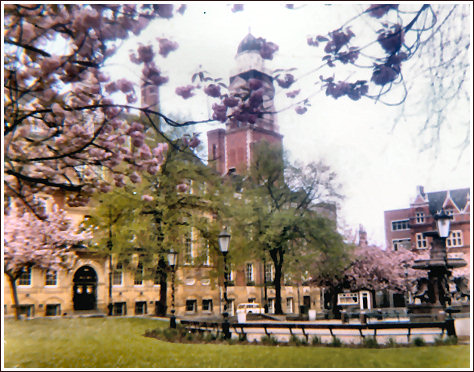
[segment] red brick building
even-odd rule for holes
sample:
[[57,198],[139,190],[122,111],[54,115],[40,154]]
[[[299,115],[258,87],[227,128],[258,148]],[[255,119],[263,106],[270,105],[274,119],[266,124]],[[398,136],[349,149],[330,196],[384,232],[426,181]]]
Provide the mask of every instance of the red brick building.
[[229,89],[231,93],[238,93],[242,86],[250,79],[259,79],[265,92],[264,97],[265,112],[269,112],[258,118],[255,124],[243,123],[236,120],[229,120],[226,124],[226,129],[217,129],[208,132],[208,164],[213,167],[221,174],[226,174],[231,169],[235,169],[237,173],[242,174],[249,168],[252,158],[252,144],[265,140],[270,143],[282,144],[282,135],[278,133],[278,129],[273,101],[275,90],[273,84],[273,79],[266,71],[262,58],[259,53],[260,45],[255,37],[249,33],[238,46],[236,58],[236,70],[231,74]]
[[448,250],[448,255],[453,256],[463,255],[464,259],[469,262],[470,250],[470,189],[466,188],[425,193],[423,186],[417,186],[416,194],[409,208],[385,211],[384,215],[385,223],[385,227],[386,245],[387,249],[399,250],[402,247],[418,252],[422,252],[430,247],[429,237],[423,237],[424,232],[435,230],[435,223],[433,217],[437,212],[443,209],[449,214],[453,216],[450,229],[450,235],[447,239],[446,243]]

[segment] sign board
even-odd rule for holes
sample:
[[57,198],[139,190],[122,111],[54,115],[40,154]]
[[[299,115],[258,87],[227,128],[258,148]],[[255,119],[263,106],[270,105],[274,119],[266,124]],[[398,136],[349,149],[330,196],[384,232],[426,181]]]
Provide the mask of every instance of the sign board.
[[359,303],[359,294],[357,293],[339,293],[338,296],[338,300],[337,304],[342,306],[349,305],[358,305]]

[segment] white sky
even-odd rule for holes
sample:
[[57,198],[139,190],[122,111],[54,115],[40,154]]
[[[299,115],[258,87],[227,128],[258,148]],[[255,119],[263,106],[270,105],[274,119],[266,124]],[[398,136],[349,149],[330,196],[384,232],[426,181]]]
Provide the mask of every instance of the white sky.
[[[305,115],[297,115],[292,109],[282,112],[278,118],[284,146],[291,160],[310,161],[324,159],[339,176],[346,199],[342,202],[339,217],[355,230],[360,223],[367,229],[369,242],[384,245],[384,210],[407,208],[419,184],[428,192],[472,186],[472,144],[459,160],[458,146],[466,132],[456,124],[463,118],[454,111],[442,134],[439,157],[435,158],[433,150],[420,152],[422,139],[418,134],[425,116],[413,116],[393,127],[393,121],[398,109],[368,100],[354,102],[347,98],[333,99],[320,92],[311,99],[312,106]],[[178,42],[181,47],[164,59],[160,56],[155,62],[171,80],[160,89],[161,111],[172,118],[180,120],[200,120],[208,118],[213,100],[203,96],[184,100],[174,94],[176,86],[189,84],[191,75],[199,70],[199,64],[214,77],[221,77],[228,83],[229,72],[235,67],[234,59],[238,45],[250,30],[255,37],[262,37],[277,44],[279,50],[268,64],[269,68],[298,67],[294,74],[298,78],[321,64],[321,49],[307,46],[306,37],[324,34],[338,27],[361,9],[361,5],[345,4],[327,5],[314,2],[295,10],[286,9],[283,2],[258,2],[246,3],[244,12],[231,13],[231,6],[221,2],[197,2],[189,4],[183,17],[179,14],[170,20],[159,20],[142,33],[140,37],[124,44],[121,51],[113,61],[113,73],[138,78],[139,69],[128,61],[128,49],[137,47],[137,42],[155,42],[155,37],[165,37]],[[295,86],[303,91],[319,91],[313,83],[319,80],[320,71],[300,80]],[[193,128],[197,132],[202,132],[201,140],[206,141],[205,132],[223,125],[215,124]],[[283,93],[276,98],[277,108],[286,106],[278,97],[283,97]],[[325,70],[324,76],[330,75],[333,71]],[[472,108],[464,107],[469,111],[472,119]],[[367,29],[370,25],[362,24]]]

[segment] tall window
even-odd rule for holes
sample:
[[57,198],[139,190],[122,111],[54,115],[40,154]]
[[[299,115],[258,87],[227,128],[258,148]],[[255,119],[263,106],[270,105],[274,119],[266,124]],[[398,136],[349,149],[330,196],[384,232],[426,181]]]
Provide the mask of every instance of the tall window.
[[233,270],[228,270],[225,274],[225,279],[228,285],[232,283],[234,279],[234,275]]
[[417,233],[416,236],[416,248],[419,249],[426,249],[427,247],[427,240],[423,235],[423,233]]
[[57,284],[57,271],[53,270],[47,270],[45,276],[45,285],[48,286],[56,286]]
[[273,282],[274,278],[274,275],[273,264],[269,263],[268,262],[265,266],[265,282],[268,283],[269,283]]
[[19,277],[18,281],[18,285],[21,286],[30,286],[31,284],[31,267],[26,268],[28,269],[23,269],[23,270]]
[[112,281],[112,285],[116,286],[120,286],[123,285],[123,268],[121,263],[118,263],[116,266],[115,270],[113,272]]
[[185,242],[185,264],[192,264],[193,262],[193,252],[192,235],[192,231],[190,231],[187,235],[186,233]]
[[419,224],[424,223],[425,219],[425,217],[424,212],[416,212],[416,223]]
[[143,285],[143,265],[140,263],[138,263],[137,268],[135,274],[134,281],[134,285],[139,285],[139,286]]
[[252,263],[248,263],[246,266],[246,279],[247,285],[253,285],[254,283],[254,278],[253,265]]
[[409,228],[409,220],[399,220],[397,221],[392,221],[392,231],[403,230],[408,230]]
[[293,299],[292,297],[288,297],[286,300],[286,304],[287,312],[289,313],[293,313]]
[[451,231],[446,241],[446,246],[449,248],[455,247],[459,247],[463,246],[462,231],[460,230],[455,230]]

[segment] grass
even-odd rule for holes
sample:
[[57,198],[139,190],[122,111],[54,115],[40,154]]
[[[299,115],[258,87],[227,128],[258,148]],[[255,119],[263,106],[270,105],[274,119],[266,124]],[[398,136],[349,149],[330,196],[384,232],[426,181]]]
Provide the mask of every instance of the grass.
[[38,319],[18,321],[8,319],[4,321],[4,367],[35,368],[399,368],[468,368],[470,360],[469,345],[420,346],[419,347],[386,349],[318,347],[314,348],[291,346],[286,347],[254,345],[196,344],[179,344],[167,342],[144,336],[145,331],[162,327],[168,327],[168,323],[157,319],[135,318],[98,318],[52,319]]

